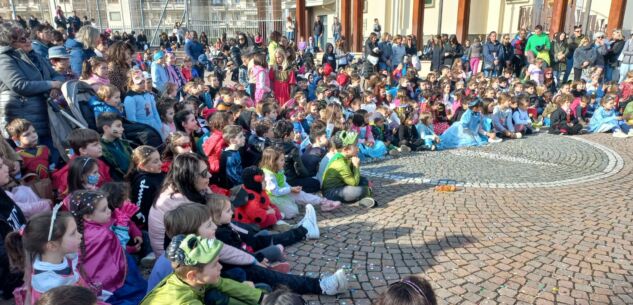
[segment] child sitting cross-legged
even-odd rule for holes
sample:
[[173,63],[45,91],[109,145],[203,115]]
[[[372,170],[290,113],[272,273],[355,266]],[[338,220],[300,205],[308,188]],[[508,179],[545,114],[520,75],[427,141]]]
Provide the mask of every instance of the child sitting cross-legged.
[[114,181],[122,181],[132,165],[131,157],[132,153],[132,149],[129,142],[126,140],[122,139],[124,129],[123,127],[122,118],[116,114],[111,112],[106,112],[101,114],[97,118],[97,127],[102,133],[101,141],[103,156],[102,154],[102,159],[107,163],[110,168],[110,175]]
[[329,199],[349,203],[359,201],[360,206],[369,207],[374,207],[377,203],[371,196],[371,191],[368,180],[360,176],[360,160],[358,157],[357,134],[352,131],[340,131],[332,136],[331,143],[337,152],[329,159],[324,171],[322,181],[322,187],[324,196]]
[[616,97],[613,95],[605,95],[600,102],[600,107],[593,113],[588,126],[588,130],[593,133],[612,132],[613,136],[619,138],[624,138],[633,136],[631,129],[622,119],[622,117],[618,115],[615,109],[615,101]]
[[583,127],[579,122],[571,113],[570,104],[573,97],[568,94],[563,94],[554,100],[558,103],[556,110],[553,111],[550,116],[550,124],[549,133],[554,134],[568,135],[572,135],[579,134]]
[[282,151],[271,147],[264,150],[260,164],[260,168],[264,171],[265,177],[265,187],[271,201],[279,208],[285,219],[293,218],[300,212],[296,203],[304,204],[321,205],[322,211],[330,211],[340,207],[341,201],[334,201],[301,191],[301,186],[296,186],[292,187],[287,184],[284,173],[285,157]]

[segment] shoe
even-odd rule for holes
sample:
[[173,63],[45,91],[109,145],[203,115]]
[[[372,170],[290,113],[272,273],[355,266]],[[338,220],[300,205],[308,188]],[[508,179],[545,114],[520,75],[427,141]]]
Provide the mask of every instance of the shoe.
[[326,276],[320,279],[319,283],[323,294],[328,295],[334,295],[345,292],[348,287],[348,282],[346,273],[343,269],[339,269],[333,274],[329,276]]
[[401,153],[405,153],[403,154],[409,153],[411,152],[411,148],[406,145],[401,145],[399,149]]
[[499,143],[503,141],[501,138],[495,138],[493,139],[489,139],[488,142],[491,143]]
[[628,135],[620,130],[615,130],[617,131],[613,132],[613,137],[620,138],[624,138],[628,137]]
[[627,137],[633,137],[633,129],[630,129],[628,133],[627,132]]
[[540,128],[536,128],[532,131],[534,131],[534,133],[539,133],[540,132]]
[[327,212],[330,211],[337,209],[339,206],[340,208],[341,202],[339,201],[335,201],[329,200],[324,198],[324,199],[321,204],[321,211]]
[[315,209],[311,204],[306,204],[306,211],[304,217],[295,227],[304,227],[307,231],[306,237],[309,239],[318,239],[320,236],[320,232],[317,221]]
[[398,156],[400,153],[400,151],[396,149],[391,149],[393,150],[389,150],[389,155],[394,156]]
[[376,206],[376,202],[373,198],[369,197],[365,197],[359,201],[359,205],[360,205],[367,208],[371,208]]
[[436,151],[437,149],[436,145],[434,144],[432,144],[430,148],[431,151]]
[[516,139],[521,139],[523,135],[521,134],[523,133],[518,132],[516,134],[515,132]]
[[141,259],[141,266],[148,268],[151,268],[154,264],[156,260],[156,257],[154,253],[152,252],[150,253]]
[[278,262],[269,265],[268,269],[276,271],[285,274],[289,272],[291,268],[290,264],[287,262]]

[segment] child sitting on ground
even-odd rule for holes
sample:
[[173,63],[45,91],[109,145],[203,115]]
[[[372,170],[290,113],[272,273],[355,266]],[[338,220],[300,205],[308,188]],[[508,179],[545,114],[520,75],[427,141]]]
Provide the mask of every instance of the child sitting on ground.
[[633,136],[633,132],[631,132],[631,128],[623,121],[621,116],[618,116],[617,112],[614,110],[616,97],[613,95],[605,95],[600,102],[600,106],[593,114],[588,126],[588,131],[594,133],[609,132],[613,132],[613,136],[619,138],[624,138]]
[[51,158],[50,150],[44,145],[38,145],[38,134],[30,121],[18,118],[11,121],[6,127],[8,134],[14,142],[16,146],[15,150],[22,159],[21,168],[23,174],[34,174],[41,179],[45,179],[50,177],[49,171],[55,170],[55,164]]
[[416,128],[420,137],[424,142],[424,148],[432,151],[436,150],[436,145],[440,142],[440,138],[434,133],[433,126],[433,119],[431,114],[427,112],[428,113],[422,113],[419,120],[419,124],[416,124]]
[[323,174],[322,183],[323,195],[328,199],[345,203],[350,203],[358,201],[361,206],[370,208],[376,206],[376,202],[371,196],[371,189],[369,185],[369,181],[365,178],[360,176],[360,160],[357,155],[358,151],[357,141],[358,135],[352,131],[340,131],[332,136],[331,142],[337,151],[328,161]]
[[373,158],[383,158],[387,153],[387,148],[383,142],[375,140],[371,131],[371,126],[368,125],[365,117],[366,112],[360,110],[353,114],[351,131],[355,132],[357,135],[357,143],[361,153],[357,155],[360,159]]
[[242,162],[239,150],[245,145],[245,139],[243,129],[237,125],[229,125],[223,128],[223,138],[228,146],[221,153],[219,177],[220,176],[219,186],[226,189],[230,189],[238,185],[242,184]]
[[558,107],[550,116],[550,126],[549,133],[554,134],[568,135],[572,135],[579,134],[583,127],[578,121],[577,118],[570,114],[571,111],[570,106],[571,101],[573,97],[568,94],[563,94],[555,99],[558,103]]
[[334,201],[301,191],[301,186],[292,187],[286,183],[286,178],[284,174],[285,157],[282,151],[269,147],[264,150],[261,161],[259,165],[264,172],[265,176],[265,187],[272,203],[276,205],[284,216],[284,219],[294,218],[299,212],[297,203],[304,204],[321,205],[322,211],[330,211],[339,207],[341,203],[338,201]]
[[[102,148],[99,134],[93,129],[74,129],[67,138],[72,150],[72,155],[71,160],[74,160],[75,158],[84,156],[88,158],[84,158],[84,163],[89,158],[94,158],[96,161],[98,168],[98,172],[92,177],[96,177],[96,181],[90,180],[94,184],[96,189],[105,183],[111,181],[109,166],[104,161],[100,160],[102,153]],[[57,171],[52,174],[53,188],[58,191],[61,199],[68,194],[69,182],[69,171],[72,161]]]
[[391,284],[388,289],[378,296],[378,299],[374,305],[391,305],[395,304],[404,305],[436,305],[437,303],[436,297],[431,284],[420,276],[408,276],[403,278],[399,281]]
[[130,145],[127,140],[122,139],[123,131],[122,119],[117,114],[110,112],[104,112],[97,117],[97,128],[101,131],[103,135],[101,138],[102,152],[102,159],[107,163],[110,168],[110,175],[114,181],[123,181],[124,177],[129,171],[132,164],[131,160],[132,150]]
[[523,96],[518,97],[512,97],[513,102],[518,104],[517,110],[513,112],[512,117],[513,123],[516,131],[520,133],[528,135],[532,134],[536,131],[532,125],[532,122],[528,113],[528,109],[530,106],[530,102],[527,97]]

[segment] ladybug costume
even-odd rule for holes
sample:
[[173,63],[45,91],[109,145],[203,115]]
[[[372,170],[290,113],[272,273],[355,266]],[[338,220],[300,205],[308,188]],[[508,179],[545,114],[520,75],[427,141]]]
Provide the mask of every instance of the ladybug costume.
[[[247,224],[256,224],[262,229],[270,227],[283,218],[278,208],[270,201],[269,197],[261,185],[264,178],[264,174],[262,170],[254,166],[244,168],[242,175],[243,184],[232,203],[234,210],[234,221]],[[268,213],[269,209],[274,209],[274,213]]]

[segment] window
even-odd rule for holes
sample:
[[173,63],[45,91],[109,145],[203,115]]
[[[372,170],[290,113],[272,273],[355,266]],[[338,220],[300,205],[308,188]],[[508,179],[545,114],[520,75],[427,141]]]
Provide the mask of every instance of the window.
[[121,13],[119,12],[111,12],[110,11],[109,16],[110,21],[121,21]]

